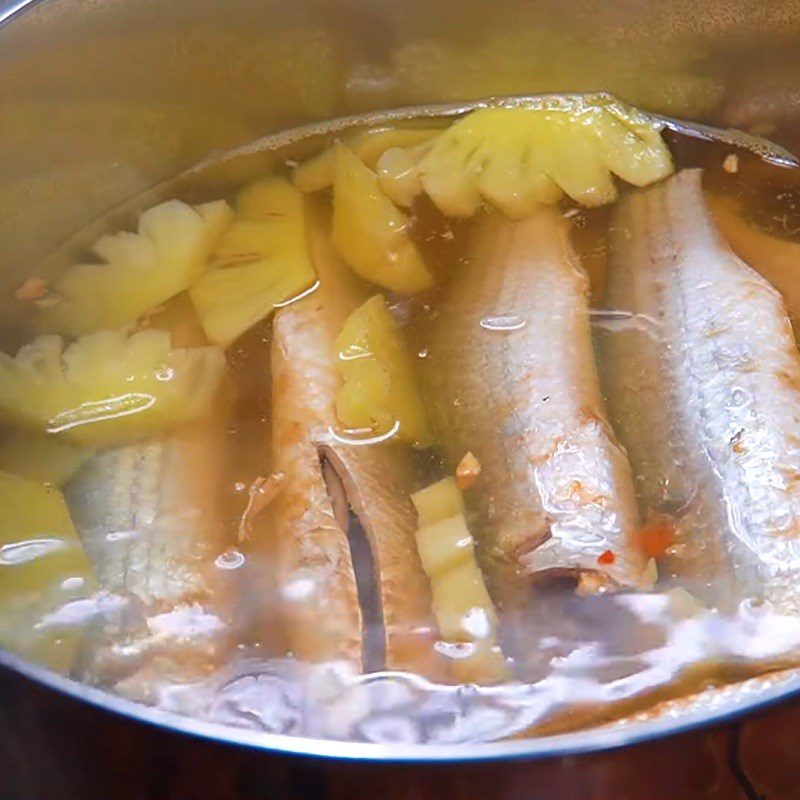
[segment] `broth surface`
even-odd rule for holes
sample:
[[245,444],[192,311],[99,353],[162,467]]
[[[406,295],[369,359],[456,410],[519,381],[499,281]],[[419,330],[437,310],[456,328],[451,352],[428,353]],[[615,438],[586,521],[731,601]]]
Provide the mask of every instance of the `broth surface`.
[[[495,489],[478,477],[463,481],[464,521],[473,540],[496,616],[495,653],[502,653],[503,672],[462,681],[452,665],[471,657],[476,642],[447,640],[430,608],[438,602],[415,552],[394,543],[375,550],[376,529],[390,530],[392,507],[383,495],[362,496],[384,477],[387,448],[402,449],[409,493],[457,474],[446,440],[436,433],[422,443],[399,442],[384,430],[335,424],[315,448],[319,477],[303,475],[309,494],[291,498],[292,471],[309,452],[296,415],[315,412],[318,391],[311,332],[300,316],[289,327],[284,309],[326,314],[338,333],[354,308],[380,292],[408,357],[427,413],[448,416],[473,399],[450,393],[445,409],[431,386],[457,386],[459,363],[442,343],[469,335],[455,326],[443,332],[442,319],[458,319],[452,304],[468,266],[478,260],[471,244],[489,209],[463,220],[445,215],[427,195],[419,195],[410,207],[405,231],[432,276],[431,286],[408,294],[373,285],[348,271],[346,289],[318,267],[312,287],[278,303],[278,317],[254,323],[225,347],[225,365],[211,413],[157,436],[110,444],[81,441],[78,454],[37,448],[24,426],[4,425],[0,469],[46,486],[60,484],[91,567],[44,610],[16,612],[16,595],[0,594],[7,613],[0,623],[2,643],[77,678],[170,710],[258,730],[374,742],[450,742],[484,741],[577,728],[645,710],[660,701],[798,664],[800,618],[754,596],[729,591],[730,571],[682,572],[681,526],[689,511],[666,500],[653,508],[634,468],[633,481],[650,585],[576,593],[577,569],[548,570],[515,592],[513,603],[499,584],[483,520],[495,513]],[[665,131],[676,169],[702,168],[704,194],[732,248],[779,290],[795,331],[800,320],[800,291],[790,248],[800,248],[800,169],[771,164],[748,151]],[[653,320],[610,305],[606,293],[616,203],[590,209],[564,197],[556,206],[587,282],[593,355],[602,379],[607,346],[636,332],[664,350],[672,345]],[[318,571],[320,553],[301,552],[288,583],[285,522],[306,514],[321,485],[329,526],[347,531],[341,557],[351,559],[354,585],[338,582],[340,569]],[[206,347],[206,337],[185,292],[138,317],[136,331],[170,331],[174,348]],[[532,323],[516,310],[489,298],[480,310],[479,333],[510,348]],[[30,283],[18,300],[24,311],[4,326],[4,350],[12,354],[34,335],[48,292]],[[331,253],[332,191],[326,187],[302,197],[313,251]],[[0,571],[48,556],[47,519],[1,549]],[[274,174],[291,180],[296,165],[345,136],[340,132],[278,151]],[[492,451],[494,437],[515,435],[505,417],[467,433],[470,454]],[[387,606],[417,593],[419,604],[403,623],[387,622]],[[397,560],[412,559],[416,573],[398,571],[403,585],[385,586]],[[192,203],[218,200],[199,184],[185,195]],[[601,567],[623,556],[609,548],[596,559]],[[58,457],[70,461],[58,479],[51,473]],[[686,495],[701,499],[709,487],[692,484]],[[99,221],[98,232],[113,233],[123,225]],[[330,599],[343,584],[349,593],[339,606]],[[304,455],[288,460],[279,454],[293,448]],[[499,387],[489,385],[485,396],[496,401]],[[300,551],[311,534],[297,533]],[[701,539],[717,535],[700,526]],[[74,243],[65,260],[76,261]],[[393,625],[406,626],[393,640]],[[610,401],[603,381],[603,408]],[[537,331],[545,343],[552,331]]]

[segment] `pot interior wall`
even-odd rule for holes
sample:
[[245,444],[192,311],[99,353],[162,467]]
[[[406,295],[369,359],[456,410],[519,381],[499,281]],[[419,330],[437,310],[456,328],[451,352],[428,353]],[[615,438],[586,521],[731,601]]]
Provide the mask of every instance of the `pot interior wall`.
[[694,4],[680,0],[655,3],[619,0],[603,3],[499,0],[491,4],[470,0],[372,2],[368,0],[198,0],[178,4],[164,0],[53,0],[37,3],[10,18],[0,32],[0,321],[13,313],[8,290],[36,271],[38,260],[73,231],[105,210],[218,149],[233,147],[280,128],[322,118],[398,105],[466,99],[495,94],[607,89],[644,108],[685,117],[773,129],[782,116],[800,113],[800,4],[718,0]]

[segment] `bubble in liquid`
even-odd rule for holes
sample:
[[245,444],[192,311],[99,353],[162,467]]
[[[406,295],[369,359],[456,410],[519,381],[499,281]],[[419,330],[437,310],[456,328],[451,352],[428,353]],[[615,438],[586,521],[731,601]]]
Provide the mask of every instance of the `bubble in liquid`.
[[495,315],[488,315],[482,318],[479,323],[482,328],[489,331],[502,332],[510,332],[523,329],[527,323],[523,318],[515,314],[499,314]]
[[242,567],[246,562],[246,556],[241,552],[235,548],[229,548],[217,557],[215,564],[219,569],[232,570]]

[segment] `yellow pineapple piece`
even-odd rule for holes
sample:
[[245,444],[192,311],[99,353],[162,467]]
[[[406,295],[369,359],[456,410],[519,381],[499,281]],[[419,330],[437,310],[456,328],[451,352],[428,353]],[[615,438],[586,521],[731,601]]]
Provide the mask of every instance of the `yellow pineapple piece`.
[[4,508],[0,526],[0,644],[57,669],[65,669],[71,661],[80,638],[80,631],[67,622],[57,623],[57,612],[66,602],[90,595],[95,586],[91,567],[70,519],[63,496],[57,489],[0,471],[0,507]]
[[408,294],[424,291],[432,286],[432,278],[416,246],[408,235],[408,217],[400,212],[380,188],[377,175],[342,144],[335,146],[335,170],[332,236],[334,245],[344,260],[356,274],[378,285],[400,293]]
[[431,582],[433,609],[456,675],[461,681],[487,683],[503,680],[509,673],[497,641],[497,616],[476,559],[473,541],[466,523],[462,498],[453,478],[448,477],[410,496],[419,516],[420,524],[416,539],[422,565]]
[[210,342],[226,347],[252,326],[269,316],[276,306],[300,294],[314,283],[315,275],[308,250],[303,195],[285,179],[273,177],[245,188],[238,196],[234,221],[220,240],[213,257],[213,267],[190,289],[190,296]]
[[354,150],[357,156],[371,169],[375,168],[380,157],[385,151],[395,148],[403,148],[419,146],[430,141],[440,134],[443,129],[441,125],[437,127],[432,126],[424,127],[387,127],[372,129],[360,136]]
[[453,477],[447,477],[418,491],[412,495],[412,500],[417,512],[420,527],[425,527],[458,515],[464,515],[465,510],[462,496]]
[[575,97],[552,99],[534,105],[478,109],[459,120],[425,148],[385,151],[377,163],[383,191],[399,204],[408,205],[415,195],[425,191],[444,214],[466,218],[476,213],[484,199],[511,218],[529,215],[539,203],[555,204],[565,193],[581,205],[596,206],[614,201],[618,195],[611,173],[639,187],[668,176],[674,168],[671,156],[661,137],[660,126],[642,114],[605,95],[593,98]]
[[[431,127],[394,127],[390,126],[343,134],[342,141],[369,169],[374,169],[381,155],[387,150],[417,146],[432,139],[441,132],[441,128]],[[295,167],[292,176],[293,184],[304,193],[316,192],[330,187],[334,184],[335,168],[334,147],[329,147]]]
[[52,486],[28,480],[8,473],[0,472],[0,505],[4,512],[0,521],[0,598],[6,604],[10,598],[23,599],[25,595],[37,595],[67,578],[75,578],[91,582],[91,568],[70,518],[65,501],[60,491]]
[[418,168],[419,161],[431,149],[433,142],[407,148],[397,147],[389,149],[382,154],[376,166],[380,186],[387,196],[391,198],[397,205],[407,208],[411,207],[416,197],[423,193],[423,188],[421,174]]
[[34,434],[22,431],[13,431],[4,436],[0,442],[0,471],[10,473],[33,481],[61,486],[69,480],[92,455],[93,450],[70,443],[59,436],[43,434]]
[[[471,641],[495,636],[497,620],[493,605],[486,589],[482,574],[473,556],[459,563],[453,564],[439,574],[431,577],[434,607],[442,636],[448,640],[458,642]],[[430,534],[430,529],[422,529],[419,534],[419,539]]]
[[188,288],[206,268],[209,255],[233,214],[227,202],[219,201],[193,207],[177,200],[171,200],[147,210],[140,216],[137,233],[123,232],[100,237],[90,249],[103,263],[73,265],[51,285],[53,304],[43,308],[37,314],[36,324],[39,330],[77,336],[103,329],[116,328],[135,320],[145,312]]
[[328,147],[294,167],[292,171],[291,179],[294,186],[303,193],[311,193],[328,188],[333,185],[334,175],[334,152],[332,147]]
[[65,348],[62,338],[56,335],[43,335],[21,348],[16,357],[0,354],[0,421],[25,428],[35,433],[52,435],[82,446],[103,446],[123,443],[153,435],[182,423],[193,421],[207,413],[225,366],[224,354],[216,347],[172,349],[170,333],[149,328],[128,336],[125,331],[103,331],[83,336]]
[[418,547],[421,563],[426,573],[433,581],[445,575],[464,564],[475,562],[473,541],[462,513],[419,528],[425,533],[418,538]]
[[337,364],[343,383],[336,397],[337,416],[341,424],[348,429],[370,429],[378,435],[388,433],[397,425],[396,438],[420,446],[427,446],[432,442],[424,407],[418,389],[413,362],[405,348],[398,328],[387,309],[382,295],[375,295],[352,313],[345,322],[335,344],[338,355]]

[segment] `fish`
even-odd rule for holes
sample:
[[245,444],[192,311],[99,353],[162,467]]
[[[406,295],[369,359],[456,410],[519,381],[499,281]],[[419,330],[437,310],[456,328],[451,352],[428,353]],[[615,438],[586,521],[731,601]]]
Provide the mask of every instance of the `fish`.
[[800,609],[800,360],[786,306],[777,289],[733,252],[714,224],[702,191],[702,170],[684,170],[660,184],[628,194],[619,205],[613,222],[607,280],[606,305],[647,322],[648,335],[637,329],[607,337],[603,346],[604,376],[612,420],[630,456],[644,506],[674,510],[678,519],[678,539],[672,550],[671,569],[676,576],[697,578],[710,601],[731,605],[748,598],[770,602],[779,613],[796,614]]
[[[396,442],[369,445],[351,444],[338,430],[334,399],[340,385],[334,341],[347,315],[368,297],[365,285],[347,270],[332,248],[324,215],[309,201],[308,226],[309,245],[320,286],[311,294],[278,310],[274,319],[271,358],[274,466],[285,478],[273,506],[279,565],[279,584],[292,652],[303,661],[347,661],[359,670],[390,669],[414,671],[427,676],[442,675],[443,667],[434,647],[436,637],[430,602],[430,588],[414,544],[417,519],[409,496],[414,489],[410,447]],[[361,582],[365,608],[360,601],[353,556],[359,527],[367,539],[365,568],[375,573]]]
[[[738,256],[770,282],[782,295],[791,319],[796,330],[800,329],[800,243],[766,233],[748,219],[741,202],[734,198],[718,195],[707,199],[715,221],[727,242]],[[800,184],[800,170],[792,170],[795,184]]]
[[479,551],[497,603],[513,605],[531,580],[567,575],[576,577],[582,591],[615,587],[640,586],[646,564],[635,542],[638,517],[629,465],[604,415],[589,323],[588,281],[569,242],[569,223],[555,207],[544,207],[526,219],[511,221],[490,213],[476,220],[469,247],[469,259],[444,296],[430,334],[427,380],[438,439],[452,469],[470,451],[481,465],[481,474],[464,496],[474,516]]
[[222,547],[214,514],[210,508],[214,496],[213,469],[209,464],[205,438],[196,431],[186,431],[163,441],[154,441],[102,451],[67,484],[66,493],[71,515],[78,529],[101,586],[108,592],[134,595],[147,607],[168,607],[208,595],[211,590],[204,568],[210,556],[217,557]]
[[198,428],[174,433],[166,439],[105,450],[92,458],[66,485],[65,494],[71,515],[104,595],[126,600],[127,605],[115,607],[123,612],[97,634],[85,668],[95,681],[112,682],[140,668],[151,656],[158,654],[205,671],[221,661],[230,644],[232,632],[232,610],[228,603],[229,589],[215,560],[228,548],[223,526],[215,504],[219,474],[216,469],[220,454],[209,431]]
[[[64,492],[72,519],[112,615],[98,624],[88,653],[84,656],[86,676],[97,682],[115,682],[146,666],[147,660],[157,656],[173,660],[175,671],[207,670],[222,662],[232,645],[235,580],[230,571],[218,568],[217,561],[232,543],[223,518],[219,492],[225,467],[226,449],[225,438],[231,403],[227,387],[222,387],[207,418],[167,433],[164,437],[101,450],[88,460],[65,485]],[[173,331],[173,341],[180,346],[195,344],[202,334],[186,303],[172,303],[160,321]],[[123,605],[107,602],[108,597],[126,601]]]

